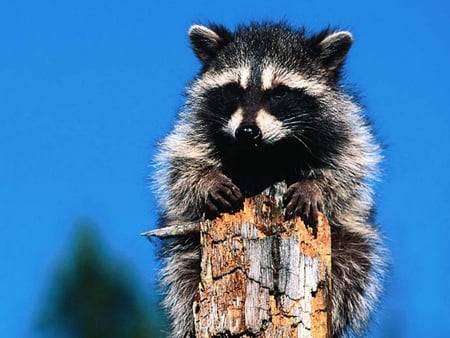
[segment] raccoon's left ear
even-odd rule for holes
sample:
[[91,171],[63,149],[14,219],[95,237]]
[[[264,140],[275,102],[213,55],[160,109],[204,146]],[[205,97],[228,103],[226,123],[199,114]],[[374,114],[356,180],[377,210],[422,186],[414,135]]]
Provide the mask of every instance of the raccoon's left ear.
[[191,44],[196,55],[204,64],[206,64],[216,57],[217,53],[227,44],[231,41],[232,37],[231,33],[223,26],[217,25],[210,25],[210,27],[199,25],[194,25],[190,27],[189,32],[188,32]]
[[343,62],[352,44],[353,40],[352,34],[347,31],[338,31],[340,32],[335,32],[328,35],[322,40],[318,43],[319,51],[319,57],[323,64],[330,70],[336,70]]

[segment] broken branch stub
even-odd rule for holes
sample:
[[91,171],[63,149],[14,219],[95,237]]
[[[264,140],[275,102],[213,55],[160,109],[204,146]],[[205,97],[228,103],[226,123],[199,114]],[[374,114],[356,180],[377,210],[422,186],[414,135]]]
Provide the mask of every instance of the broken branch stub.
[[330,228],[325,217],[319,214],[316,234],[299,219],[285,222],[281,200],[286,184],[278,184],[255,197],[246,199],[242,211],[233,215],[226,214],[215,220],[202,222],[200,226],[201,247],[201,280],[198,293],[193,306],[196,337],[202,338],[211,337],[307,337],[320,338],[331,337],[331,314],[329,293],[331,284],[331,247]]

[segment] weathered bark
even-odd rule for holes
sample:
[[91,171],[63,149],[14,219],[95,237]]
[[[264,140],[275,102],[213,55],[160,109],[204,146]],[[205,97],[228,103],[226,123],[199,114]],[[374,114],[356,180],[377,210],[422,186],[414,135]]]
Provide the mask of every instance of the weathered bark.
[[215,337],[331,337],[331,312],[329,300],[331,261],[331,251],[330,228],[325,217],[320,215],[315,233],[298,219],[285,222],[280,198],[285,190],[285,184],[278,184],[260,195],[246,200],[243,211],[211,221],[205,221],[200,226],[202,251],[201,268],[201,281],[194,306],[196,338]]

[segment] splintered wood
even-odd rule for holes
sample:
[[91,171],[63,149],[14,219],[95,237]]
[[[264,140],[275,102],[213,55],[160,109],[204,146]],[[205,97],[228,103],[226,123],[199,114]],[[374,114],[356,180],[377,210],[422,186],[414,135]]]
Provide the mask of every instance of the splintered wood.
[[194,312],[196,337],[301,337],[331,337],[331,311],[329,301],[331,262],[331,248],[330,229],[326,218],[320,214],[316,233],[306,227],[300,219],[284,222],[280,198],[284,187],[280,185],[269,189],[260,195],[246,200],[243,211],[233,215],[224,215],[218,220],[202,222],[200,229],[202,250],[201,269],[201,282],[193,308]]

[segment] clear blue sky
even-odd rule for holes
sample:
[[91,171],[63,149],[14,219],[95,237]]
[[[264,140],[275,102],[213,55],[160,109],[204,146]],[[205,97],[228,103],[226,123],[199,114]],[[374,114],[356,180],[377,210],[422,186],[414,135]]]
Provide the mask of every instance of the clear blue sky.
[[189,48],[186,32],[190,24],[216,21],[230,26],[251,20],[284,18],[295,25],[305,25],[314,31],[329,25],[351,30],[356,38],[347,65],[348,80],[358,85],[382,141],[386,144],[383,182],[377,185],[378,217],[393,255],[393,265],[383,306],[372,331],[372,337],[387,337],[386,329],[397,332],[395,337],[450,337],[450,244],[449,188],[450,146],[450,4],[446,1],[283,1],[166,1],[159,4],[151,1],[18,1],[1,1],[0,8],[0,226],[0,331],[3,337],[34,337],[32,322],[49,282],[49,276],[73,236],[73,225],[81,217],[89,217],[96,222],[107,246],[127,262],[147,294],[151,295],[155,272],[153,247],[138,234],[155,226],[155,204],[147,183],[155,142],[167,132],[182,101],[182,89],[198,70],[198,63]]

